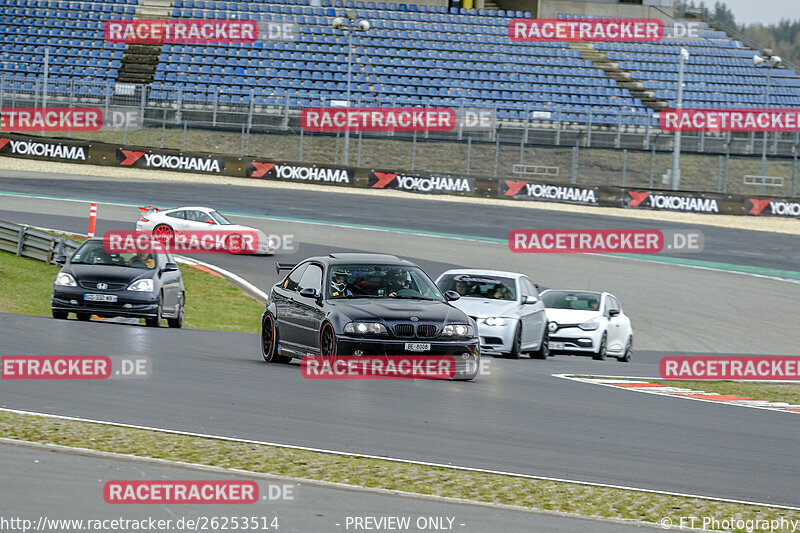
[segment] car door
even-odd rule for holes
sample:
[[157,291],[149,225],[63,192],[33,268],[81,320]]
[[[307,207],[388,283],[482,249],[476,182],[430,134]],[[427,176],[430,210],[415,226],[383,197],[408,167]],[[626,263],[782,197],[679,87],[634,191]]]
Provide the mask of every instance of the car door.
[[181,231],[185,229],[186,219],[186,210],[173,211],[175,212],[166,213],[164,217],[163,222],[171,226],[175,230]]
[[545,308],[539,296],[538,291],[533,283],[525,276],[520,279],[520,285],[523,289],[523,294],[529,299],[536,299],[536,303],[527,303],[522,305],[525,315],[525,328],[523,331],[523,346],[538,346],[541,342],[546,320]]
[[606,310],[604,314],[608,319],[608,324],[607,347],[609,351],[617,352],[623,349],[622,343],[624,342],[624,332],[622,327],[624,322],[623,318],[619,315],[615,316],[610,316],[610,311],[615,310],[621,313],[621,309],[615,297],[611,295],[607,295],[606,300]]
[[309,263],[302,263],[294,268],[284,280],[273,288],[272,295],[275,305],[279,340],[282,345],[286,344],[289,350],[300,352],[299,341],[302,337],[298,331],[298,311],[296,299],[299,298],[298,289],[299,282]]
[[[214,227],[216,225],[211,216],[204,212],[199,210],[185,210],[186,219],[184,222],[184,229],[194,231],[207,230]],[[206,222],[210,220],[212,223]]]
[[158,275],[161,281],[161,285],[164,296],[163,305],[164,311],[169,314],[174,314],[179,306],[181,291],[180,282],[181,276],[179,271],[167,272],[163,270],[168,262],[174,263],[174,258],[168,254],[156,254],[155,256]]
[[[310,352],[315,353],[319,348],[319,333],[324,316],[322,304],[323,266],[317,263],[310,263],[300,278],[296,300],[297,318],[297,329],[298,337],[297,342]],[[317,297],[306,297],[299,294],[304,289],[315,289]]]

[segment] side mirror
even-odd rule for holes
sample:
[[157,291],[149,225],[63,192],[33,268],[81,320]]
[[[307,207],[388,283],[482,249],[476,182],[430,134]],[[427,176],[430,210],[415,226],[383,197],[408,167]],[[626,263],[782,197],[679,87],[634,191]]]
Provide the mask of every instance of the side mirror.
[[536,304],[540,300],[536,297],[532,296],[523,296],[522,303],[526,305],[532,304]]
[[163,272],[172,272],[179,271],[179,268],[177,264],[173,262],[167,262],[163,268]]
[[301,296],[309,298],[317,298],[318,294],[315,288],[303,288],[299,293]]
[[206,219],[208,220],[205,220],[205,223],[212,225],[216,224],[216,222],[210,219]]
[[608,311],[609,317],[615,317],[619,315],[620,314],[620,310],[618,309],[612,309]]
[[462,297],[461,296],[458,292],[451,290],[444,292],[445,299],[449,302],[458,300]]
[[56,264],[63,265],[67,262],[67,256],[62,254],[60,255],[55,256],[55,260]]

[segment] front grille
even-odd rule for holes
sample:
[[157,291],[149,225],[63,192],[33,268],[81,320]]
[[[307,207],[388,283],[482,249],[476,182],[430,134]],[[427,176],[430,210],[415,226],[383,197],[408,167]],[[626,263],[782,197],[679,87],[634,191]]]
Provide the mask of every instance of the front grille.
[[397,336],[402,337],[412,337],[414,334],[414,328],[413,324],[398,324],[394,326],[394,331]]
[[431,337],[435,336],[437,329],[435,325],[421,325],[423,324],[417,326],[417,333],[418,337]]
[[87,289],[104,290],[119,290],[125,287],[125,283],[106,283],[107,287],[106,289],[98,289],[97,286],[98,283],[104,283],[106,282],[82,281],[79,282],[80,286]]

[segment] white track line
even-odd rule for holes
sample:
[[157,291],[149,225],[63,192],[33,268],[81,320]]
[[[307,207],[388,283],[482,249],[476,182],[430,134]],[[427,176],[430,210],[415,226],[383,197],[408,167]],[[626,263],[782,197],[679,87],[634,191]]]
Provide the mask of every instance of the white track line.
[[796,507],[757,502],[658,490],[618,485],[588,482],[518,473],[477,468],[430,462],[418,461],[350,452],[292,445],[199,433],[106,421],[5,408],[0,408],[0,411],[24,415],[29,415],[64,420],[93,423],[125,428],[153,431],[170,434],[212,439],[223,441],[277,447],[335,455],[387,461],[408,464],[463,471],[489,474],[536,480],[569,483],[584,486],[636,491],[646,493],[706,500],[743,505],[750,505],[789,510],[800,511],[800,507]]

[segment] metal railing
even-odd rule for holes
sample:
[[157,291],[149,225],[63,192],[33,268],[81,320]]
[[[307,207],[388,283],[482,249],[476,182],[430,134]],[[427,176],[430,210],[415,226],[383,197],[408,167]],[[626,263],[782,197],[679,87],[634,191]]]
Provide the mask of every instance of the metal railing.
[[14,253],[18,256],[25,257],[48,263],[54,264],[57,256],[62,255],[71,256],[81,244],[73,240],[24,225],[0,221],[0,250]]

